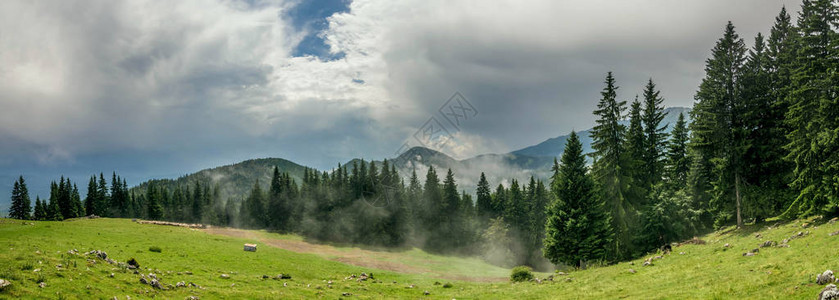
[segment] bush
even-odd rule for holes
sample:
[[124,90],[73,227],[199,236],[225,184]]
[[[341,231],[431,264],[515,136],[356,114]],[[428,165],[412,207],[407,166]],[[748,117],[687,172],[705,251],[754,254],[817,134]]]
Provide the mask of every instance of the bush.
[[531,268],[527,266],[518,266],[514,268],[513,268],[511,273],[511,277],[510,278],[511,282],[521,282],[528,281],[534,278]]
[[149,246],[149,251],[154,252],[161,253],[162,251],[162,249],[160,247],[156,246],[151,246],[150,248]]

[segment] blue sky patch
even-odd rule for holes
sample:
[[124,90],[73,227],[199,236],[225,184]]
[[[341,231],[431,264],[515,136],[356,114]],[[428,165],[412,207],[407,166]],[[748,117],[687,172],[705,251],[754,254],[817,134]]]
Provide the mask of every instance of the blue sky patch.
[[292,55],[296,57],[309,56],[315,56],[322,60],[332,60],[344,58],[345,53],[330,53],[329,48],[325,41],[320,35],[322,31],[328,28],[328,23],[326,18],[336,13],[348,12],[349,8],[350,0],[303,0],[287,12],[287,17],[291,18],[292,26],[298,31],[307,31],[309,32],[297,46],[292,50]]

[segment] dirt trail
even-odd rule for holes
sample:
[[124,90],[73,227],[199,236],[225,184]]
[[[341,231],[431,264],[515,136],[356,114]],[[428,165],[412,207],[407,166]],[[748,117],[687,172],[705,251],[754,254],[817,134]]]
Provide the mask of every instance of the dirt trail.
[[[222,228],[212,227],[203,230],[208,233],[255,240],[262,244],[299,253],[315,254],[327,259],[361,267],[373,268],[401,273],[424,274],[430,273],[437,277],[454,280],[481,282],[487,282],[506,281],[504,277],[473,277],[464,275],[440,274],[429,269],[418,266],[424,264],[434,264],[430,261],[416,261],[412,258],[408,259],[403,255],[391,252],[367,250],[358,248],[345,248],[339,249],[331,245],[315,244],[300,240],[272,239],[264,238],[251,231],[229,228]],[[403,264],[397,261],[413,261],[414,265]]]

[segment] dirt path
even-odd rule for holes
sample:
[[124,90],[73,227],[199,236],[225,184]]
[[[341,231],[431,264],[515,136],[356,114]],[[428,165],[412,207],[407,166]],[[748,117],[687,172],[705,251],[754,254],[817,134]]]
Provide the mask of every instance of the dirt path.
[[[401,273],[424,274],[429,274],[446,279],[479,282],[489,282],[506,281],[504,277],[474,277],[463,275],[439,274],[427,268],[420,267],[420,265],[434,263],[429,261],[418,261],[414,258],[408,258],[398,253],[383,251],[376,251],[357,248],[337,248],[330,245],[316,244],[298,240],[276,239],[269,239],[261,237],[252,231],[228,228],[214,228],[203,229],[207,233],[255,240],[262,244],[299,253],[315,254],[327,259],[361,267],[373,268]],[[412,266],[398,261],[411,261]]]

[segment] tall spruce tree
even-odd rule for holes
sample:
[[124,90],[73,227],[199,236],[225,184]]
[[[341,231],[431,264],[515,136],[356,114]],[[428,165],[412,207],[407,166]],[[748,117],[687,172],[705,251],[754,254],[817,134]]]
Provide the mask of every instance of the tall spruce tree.
[[839,213],[839,172],[839,110],[837,106],[837,88],[839,80],[836,70],[839,65],[839,55],[836,43],[837,8],[834,1],[826,0],[803,0],[799,15],[796,54],[787,101],[789,106],[786,117],[790,131],[787,136],[789,140],[787,158],[794,163],[792,187],[800,194],[783,215],[790,217],[805,216],[817,214],[834,214]]
[[665,173],[669,183],[668,187],[672,190],[677,190],[686,187],[688,182],[687,179],[691,164],[691,159],[687,152],[688,141],[689,139],[687,128],[687,124],[683,113],[680,113],[676,123],[673,128],[667,148],[667,155],[666,160]]
[[476,206],[478,215],[482,220],[482,222],[491,218],[492,204],[491,192],[489,184],[486,178],[484,173],[482,172],[479,179],[476,190]]
[[46,205],[40,199],[40,197],[36,196],[35,208],[34,211],[33,218],[36,220],[42,221],[47,219],[47,212]]
[[691,131],[693,135],[691,144],[712,167],[712,176],[700,180],[711,182],[713,187],[712,208],[716,215],[715,226],[721,226],[731,221],[732,217],[736,217],[736,224],[742,227],[741,206],[741,177],[743,173],[742,154],[744,150],[743,124],[742,119],[744,113],[740,87],[737,82],[741,74],[741,69],[745,60],[746,46],[735,31],[734,25],[728,21],[723,36],[718,41],[712,51],[712,57],[706,60],[705,76],[695,97],[696,101],[692,113]]
[[567,265],[580,267],[588,261],[606,260],[608,253],[607,249],[611,243],[612,233],[610,227],[609,211],[605,203],[595,190],[595,183],[588,173],[585,158],[582,152],[582,146],[576,133],[572,131],[561,158],[558,175],[552,180],[551,185],[556,197],[548,209],[543,252],[545,257],[555,264],[563,263]]
[[11,206],[9,212],[9,217],[16,219],[27,220],[31,218],[30,214],[31,212],[31,204],[28,189],[24,179],[21,175],[14,183],[11,198]]
[[642,182],[643,188],[649,191],[661,181],[664,171],[664,161],[667,139],[668,135],[666,129],[669,124],[661,124],[666,115],[663,104],[664,99],[660,96],[660,92],[651,78],[650,78],[644,89],[643,95],[644,101],[643,115],[642,116],[644,131],[644,135],[643,166],[644,172]]
[[601,196],[606,202],[611,211],[612,230],[616,236],[610,250],[617,258],[627,258],[635,251],[631,230],[637,227],[638,216],[637,209],[643,198],[630,192],[632,179],[629,175],[631,161],[625,150],[626,128],[621,122],[626,108],[626,102],[617,100],[617,87],[613,76],[610,71],[605,78],[605,86],[601,94],[601,98],[594,113],[597,117],[596,124],[591,131],[593,153],[591,154],[594,158],[593,173],[601,188]]

